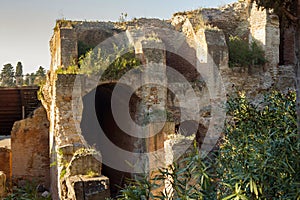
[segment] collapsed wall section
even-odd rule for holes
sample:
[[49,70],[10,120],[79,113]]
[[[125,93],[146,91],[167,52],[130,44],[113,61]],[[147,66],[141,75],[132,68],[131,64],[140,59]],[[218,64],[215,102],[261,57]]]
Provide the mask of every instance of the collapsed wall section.
[[34,112],[33,116],[20,121],[15,122],[11,134],[12,167],[12,180],[14,184],[21,185],[25,185],[26,181],[33,181],[40,184],[44,185],[44,187],[49,188],[50,184],[49,180],[50,176],[49,147],[49,122],[47,118],[45,109],[42,107],[38,107]]

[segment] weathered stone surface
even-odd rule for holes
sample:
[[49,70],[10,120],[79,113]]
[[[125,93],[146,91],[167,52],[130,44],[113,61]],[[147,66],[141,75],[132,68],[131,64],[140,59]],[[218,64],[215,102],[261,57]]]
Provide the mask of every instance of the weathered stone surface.
[[277,88],[281,88],[281,90],[285,91],[285,92],[290,89],[294,89],[295,87],[295,67],[292,65],[287,65],[285,66],[279,66],[278,69],[278,80],[275,85]]
[[80,149],[84,148],[84,145],[80,143],[76,143],[72,144],[69,144],[61,146],[60,146],[58,150],[61,154],[60,156],[62,156],[64,160],[64,162],[68,162],[67,163],[71,162],[72,159],[76,151],[78,151]]
[[[167,167],[171,166],[175,162],[181,157],[185,155],[185,153],[189,150],[193,143],[194,139],[194,137],[186,137],[182,135],[170,135],[168,139],[164,143],[165,156],[166,164]],[[169,178],[165,180],[164,190],[167,191],[168,196],[173,194],[174,190],[171,183],[173,181],[171,177],[167,177]],[[169,196],[169,199],[173,197]]]
[[0,147],[0,171],[1,171],[6,174],[7,179],[10,179],[11,177],[12,169],[11,171],[12,165],[11,167],[12,163],[11,156],[12,156],[11,154],[11,150],[7,148]]
[[80,149],[75,152],[75,153],[67,168],[67,176],[83,175],[87,175],[90,173],[101,175],[102,164],[101,162],[102,160],[101,155],[94,150],[88,149]]
[[188,149],[193,145],[194,138],[193,136],[187,137],[186,137],[182,135],[172,135],[164,142],[165,158],[166,162],[166,166],[172,165],[177,160],[182,156],[183,156]]
[[67,198],[65,199],[74,200],[105,200],[105,199],[110,197],[109,183],[109,179],[108,178],[104,176],[96,177],[90,178],[92,177],[82,176],[72,176],[67,179],[66,182],[67,187],[69,188]]
[[[267,68],[276,68],[279,63],[279,49],[280,39],[279,20],[277,16],[270,13],[270,11],[257,8],[256,4],[251,4],[251,10],[249,18],[250,28],[250,41],[255,41],[259,43],[262,47],[265,52],[265,56],[268,61]],[[269,70],[273,75],[274,70]]]
[[34,111],[33,117],[19,121],[15,122],[11,134],[12,162],[12,177],[14,182],[16,183],[20,180],[34,180],[41,184],[43,184],[49,189],[49,178],[50,174],[49,170],[50,166],[49,153],[49,122],[46,115],[45,109],[42,106]]
[[[204,59],[208,62],[208,63],[213,62],[213,64],[211,64],[211,68],[216,67],[217,67],[216,70],[221,69],[227,69],[228,67],[228,50],[226,42],[225,37],[222,30],[218,29],[200,29],[197,34],[198,39],[199,38],[204,38],[203,45],[202,43],[201,47],[207,49],[207,58]],[[203,77],[207,76],[205,73]],[[203,53],[199,53],[200,56]]]
[[183,30],[184,28],[183,24],[186,21],[187,17],[195,28],[204,28],[200,26],[205,24],[213,26],[218,28],[224,31],[226,37],[228,40],[229,35],[238,35],[242,37],[244,36],[248,37],[247,27],[249,26],[248,20],[249,14],[248,10],[249,4],[245,1],[241,1],[230,4],[228,4],[222,7],[218,8],[203,8],[195,10],[184,12],[179,12],[174,14],[171,20],[174,26],[175,24],[176,30]]
[[294,63],[296,62],[295,59],[296,58],[295,51],[295,44],[296,44],[294,35],[295,33],[294,27],[289,25],[289,22],[286,22],[280,25],[285,28],[283,29],[285,30],[280,30],[283,32],[281,38],[283,38],[281,42],[283,43],[281,51],[281,64],[290,65],[296,64]]
[[[237,36],[250,41],[256,41],[262,46],[265,51],[266,58],[269,62],[263,67],[259,69],[254,66],[249,69],[238,72],[239,69],[229,69],[225,67],[219,67],[227,93],[231,93],[233,85],[246,91],[254,97],[258,91],[265,90],[276,84],[278,72],[279,54],[279,45],[280,41],[279,36],[279,24],[278,17],[266,10],[257,9],[256,5],[249,3],[249,1],[245,0],[223,6],[219,8],[205,8],[186,12],[182,12],[174,14],[171,20],[172,25],[174,25],[176,30],[184,32],[186,36],[190,38],[194,37],[192,33],[191,26],[197,33],[197,38],[200,43],[200,47],[197,55],[200,61],[204,63],[208,62],[208,55],[212,57],[214,62],[218,67],[220,62],[220,57],[223,61],[221,66],[227,66],[228,58],[226,42],[223,49],[216,43],[222,41],[222,36],[216,39],[216,34],[208,33],[204,34],[200,29],[213,30],[217,27],[224,32],[227,42],[230,35]],[[219,49],[216,51],[214,50],[217,45]],[[260,83],[255,85],[251,83]]]
[[4,196],[6,191],[6,176],[4,172],[0,171],[0,198]]
[[151,136],[146,139],[146,145],[147,151],[149,154],[148,160],[148,164],[150,171],[159,169],[166,166],[165,160],[164,141],[167,140],[168,136],[174,134],[175,132],[175,123],[173,122],[168,122],[164,123],[160,122],[162,123],[153,123],[149,124],[149,130],[147,130]]

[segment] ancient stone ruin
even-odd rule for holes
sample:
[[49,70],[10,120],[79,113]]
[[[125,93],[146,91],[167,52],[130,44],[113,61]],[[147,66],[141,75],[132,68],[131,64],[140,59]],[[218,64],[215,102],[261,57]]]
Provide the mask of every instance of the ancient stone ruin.
[[[103,22],[93,22],[58,20],[50,44],[52,60],[46,83],[42,88],[41,100],[44,108],[37,109],[31,119],[15,123],[12,133],[12,147],[12,178],[17,180],[35,178],[51,189],[52,199],[104,199],[118,193],[118,186],[124,185],[126,178],[132,178],[135,173],[156,171],[158,167],[167,166],[177,159],[196,138],[202,150],[208,153],[213,149],[222,132],[222,127],[225,117],[224,104],[227,94],[233,93],[236,88],[245,90],[255,101],[261,99],[261,93],[273,87],[283,91],[294,86],[294,72],[291,66],[279,66],[279,26],[277,17],[267,11],[258,10],[255,6],[242,1],[217,9],[204,9],[174,14],[172,19],[165,21],[157,19],[139,19],[123,23]],[[67,73],[69,66],[78,66],[78,60],[91,48],[103,47],[109,52],[114,46],[133,47],[134,55],[144,67],[141,72],[124,73],[121,79],[102,79],[98,76]],[[228,68],[228,49],[227,44],[229,35],[236,35],[260,42],[268,62],[265,66],[248,69]],[[24,167],[15,163],[25,163]],[[35,138],[29,141],[24,138]],[[22,152],[29,156],[24,157]],[[145,124],[148,126],[136,126]]]

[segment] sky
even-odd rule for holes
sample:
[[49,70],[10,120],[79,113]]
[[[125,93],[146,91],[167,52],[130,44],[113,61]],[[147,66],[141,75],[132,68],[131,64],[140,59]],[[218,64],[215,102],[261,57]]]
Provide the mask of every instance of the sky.
[[236,1],[234,0],[143,0],[0,0],[0,70],[4,64],[10,63],[14,66],[21,60],[24,73],[35,72],[40,65],[49,70],[50,60],[50,53],[49,42],[53,33],[54,24],[57,19],[84,20],[91,21],[95,20],[102,21],[117,21],[122,13],[128,13],[128,20],[133,18],[148,17],[164,19],[170,19],[173,13],[205,7],[217,7]]

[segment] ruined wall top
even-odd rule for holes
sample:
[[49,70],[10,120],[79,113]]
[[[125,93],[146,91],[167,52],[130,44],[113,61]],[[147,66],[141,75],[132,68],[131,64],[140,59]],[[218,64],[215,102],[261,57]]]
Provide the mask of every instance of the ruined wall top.
[[55,26],[54,31],[58,31],[60,29],[75,29],[76,31],[93,30],[93,29],[111,31],[125,31],[129,26],[141,27],[145,26],[150,27],[173,28],[170,22],[170,20],[163,20],[155,18],[140,18],[138,19],[134,19],[130,21],[119,22],[103,21],[83,21],[61,20],[57,20]]
[[247,21],[249,17],[249,11],[250,5],[248,1],[241,1],[233,3],[217,8],[202,8],[190,11],[185,12],[181,12],[175,13],[172,17],[172,21],[176,21],[180,18],[189,18],[194,27],[196,28],[199,26],[208,25],[216,27],[224,31],[225,34],[228,38],[228,35],[238,35],[243,36],[241,35],[247,34],[247,27],[249,26]]
[[[150,19],[145,18],[135,19],[128,21],[121,22],[81,21],[58,20],[54,29],[54,33],[50,43],[51,55],[52,57],[50,70],[53,71],[60,67],[65,68],[77,62],[82,53],[81,48],[87,49],[94,48],[103,41],[110,37],[127,30],[143,28],[141,35],[149,34],[155,30],[159,30],[158,38],[163,29],[174,30],[184,33],[184,35],[192,40],[195,34],[198,30],[203,29],[216,30],[216,33],[221,30],[224,34],[227,42],[230,35],[237,36],[241,38],[252,40],[252,33],[261,31],[264,27],[259,26],[259,20],[251,20],[254,12],[257,17],[261,17],[265,27],[272,25],[275,32],[278,27],[276,16],[272,15],[267,11],[258,11],[255,5],[250,3],[249,0],[240,0],[236,2],[217,8],[202,8],[195,10],[175,13],[170,20]],[[188,44],[194,48],[193,41]],[[133,37],[139,37],[139,32],[138,35],[133,35]],[[258,38],[259,41],[263,40]],[[254,34],[254,38],[257,36]]]

